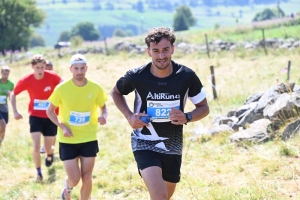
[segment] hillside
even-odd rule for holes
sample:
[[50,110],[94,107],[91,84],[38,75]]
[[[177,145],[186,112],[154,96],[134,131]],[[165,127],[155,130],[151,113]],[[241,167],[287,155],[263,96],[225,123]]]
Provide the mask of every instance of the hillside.
[[[172,21],[175,8],[183,2],[178,0],[171,3],[168,1],[144,1],[144,11],[140,13],[137,9],[137,0],[113,1],[94,1],[89,0],[67,1],[69,3],[61,3],[64,1],[46,0],[38,0],[38,6],[45,11],[47,17],[42,27],[35,31],[45,38],[47,46],[52,46],[56,43],[61,32],[65,30],[70,31],[73,26],[82,21],[91,21],[101,31],[101,40],[105,37],[111,37],[115,28],[121,28],[133,35],[139,35],[146,32],[148,28],[159,26],[167,26],[172,27]],[[275,8],[277,5],[277,1],[272,1],[268,0],[262,1],[250,1],[248,3],[241,4],[242,1],[226,1],[216,0],[211,3],[206,3],[209,1],[190,1],[191,9],[197,20],[196,24],[192,30],[212,28],[217,24],[223,27],[237,25],[237,20],[239,25],[249,24],[256,13],[267,7],[271,7]],[[293,12],[299,12],[294,8],[298,8],[299,3],[297,0],[281,1],[280,6],[286,14]],[[254,4],[258,2],[270,4]]]

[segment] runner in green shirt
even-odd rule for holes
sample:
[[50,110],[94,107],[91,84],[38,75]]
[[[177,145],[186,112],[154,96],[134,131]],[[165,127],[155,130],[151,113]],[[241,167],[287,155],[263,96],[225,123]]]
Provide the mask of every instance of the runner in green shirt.
[[4,139],[5,133],[6,125],[8,122],[8,110],[7,97],[9,97],[10,93],[14,88],[14,83],[12,82],[8,79],[10,72],[10,68],[7,66],[3,66],[1,70],[0,90],[0,146]]

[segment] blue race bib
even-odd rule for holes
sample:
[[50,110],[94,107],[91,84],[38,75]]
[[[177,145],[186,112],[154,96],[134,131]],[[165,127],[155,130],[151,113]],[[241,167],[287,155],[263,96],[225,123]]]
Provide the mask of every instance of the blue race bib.
[[180,109],[180,100],[172,100],[168,101],[147,101],[147,114],[152,117],[153,120],[151,121],[156,122],[166,122],[170,121],[169,117],[169,113],[171,110],[171,108],[175,108]]
[[75,126],[80,126],[87,125],[89,123],[90,119],[90,112],[79,112],[71,111],[70,115],[69,124]]
[[48,100],[44,100],[34,99],[34,110],[47,110],[48,107],[50,103]]

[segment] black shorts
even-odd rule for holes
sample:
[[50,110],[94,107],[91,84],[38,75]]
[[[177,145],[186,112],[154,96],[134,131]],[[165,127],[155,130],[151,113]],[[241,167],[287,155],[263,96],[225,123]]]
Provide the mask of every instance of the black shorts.
[[8,122],[8,112],[4,112],[0,111],[0,120],[3,119],[4,119],[7,125]]
[[44,135],[42,136],[56,136],[57,134],[57,126],[48,118],[44,118],[33,116],[29,116],[30,132],[31,133],[36,132],[40,132]]
[[65,160],[70,160],[74,159],[79,156],[86,157],[96,157],[98,152],[99,152],[98,143],[97,139],[96,141],[94,141],[83,143],[75,144],[59,143],[59,150],[60,158],[63,162]]
[[180,180],[180,175],[181,161],[182,155],[170,154],[165,154],[152,151],[148,150],[138,150],[133,152],[134,154],[135,160],[136,160],[140,176],[141,175],[139,171],[152,166],[157,166],[161,168],[162,170],[162,176],[165,181],[173,183],[178,183]]

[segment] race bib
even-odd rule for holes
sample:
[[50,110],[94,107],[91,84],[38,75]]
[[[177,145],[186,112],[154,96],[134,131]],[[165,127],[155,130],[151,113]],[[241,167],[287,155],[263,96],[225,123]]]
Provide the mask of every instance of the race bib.
[[180,109],[180,100],[172,100],[170,101],[147,101],[147,114],[152,117],[152,121],[155,122],[166,122],[170,121],[169,117],[169,113],[171,110],[171,108],[175,108]]
[[79,126],[87,125],[89,123],[90,119],[90,112],[79,112],[71,111],[70,116],[69,123],[70,125]]
[[48,107],[50,103],[48,100],[44,100],[34,99],[34,110],[47,110]]
[[0,104],[6,104],[6,102],[7,96],[0,95]]

